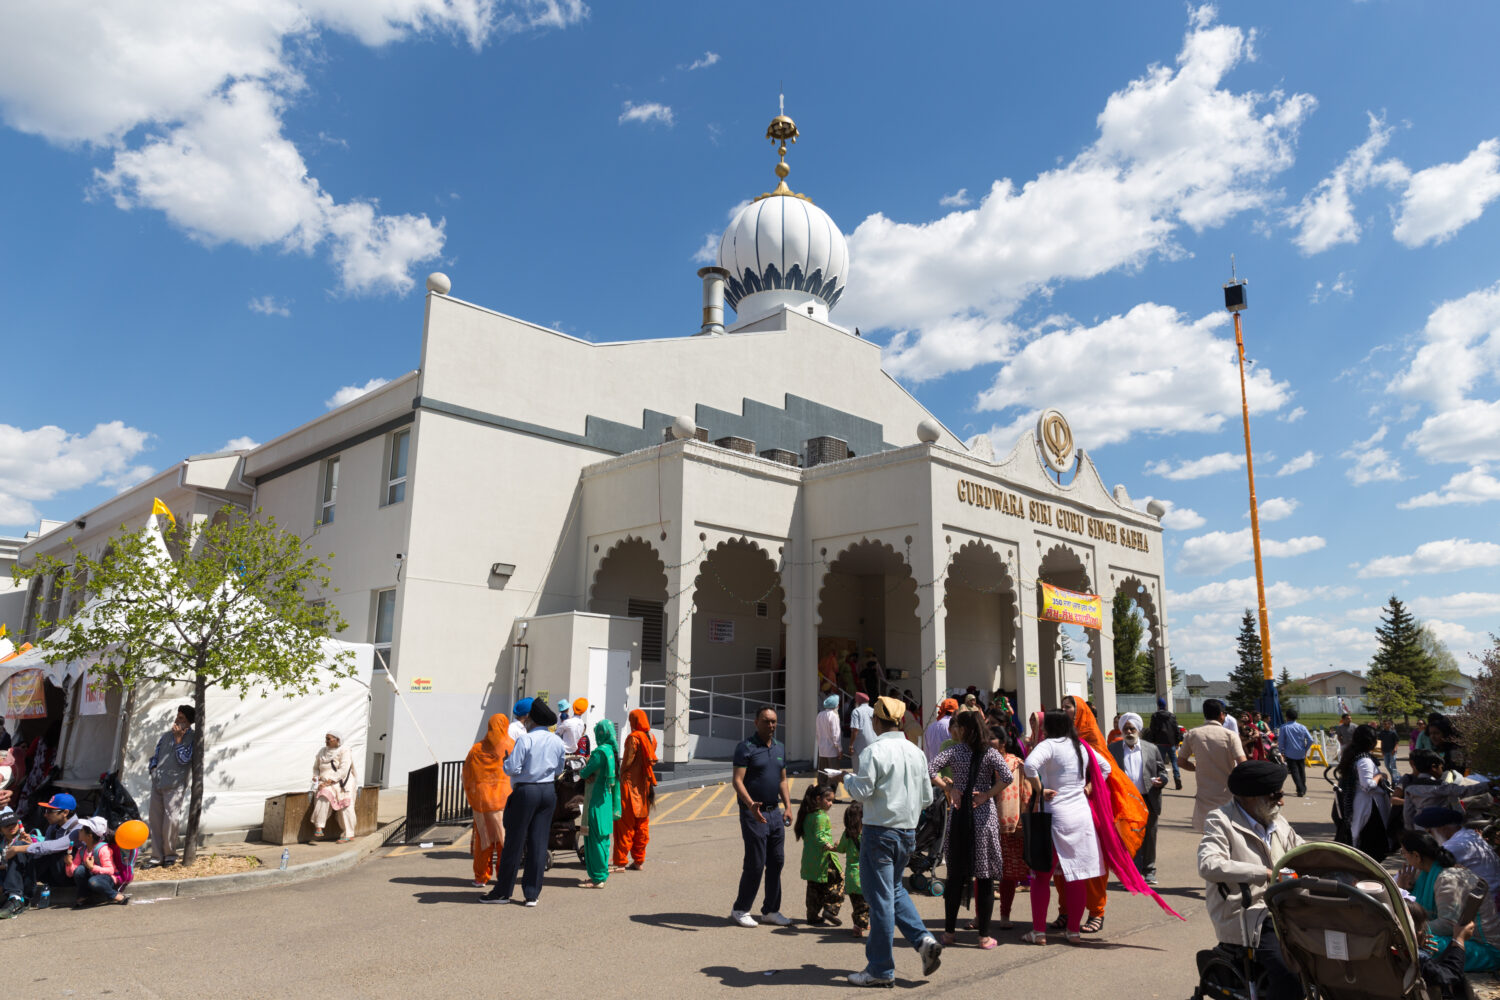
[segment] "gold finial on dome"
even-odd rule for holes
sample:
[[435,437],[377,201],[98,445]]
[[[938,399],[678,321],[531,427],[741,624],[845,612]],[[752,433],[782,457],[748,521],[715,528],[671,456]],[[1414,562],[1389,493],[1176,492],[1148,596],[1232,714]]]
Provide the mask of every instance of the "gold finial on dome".
[[780,143],[778,151],[780,160],[774,169],[779,179],[778,186],[771,192],[761,194],[755,200],[776,196],[789,196],[811,201],[806,196],[792,191],[786,183],[786,179],[791,170],[785,159],[789,142],[795,144],[800,134],[793,120],[785,114],[783,93],[780,97],[780,113],[772,119],[765,136],[774,143]]

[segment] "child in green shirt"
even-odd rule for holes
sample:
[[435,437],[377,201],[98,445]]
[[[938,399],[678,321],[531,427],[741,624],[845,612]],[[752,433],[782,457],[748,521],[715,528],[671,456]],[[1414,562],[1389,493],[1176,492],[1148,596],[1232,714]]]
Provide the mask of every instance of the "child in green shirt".
[[869,909],[862,892],[859,862],[860,840],[862,829],[862,804],[855,800],[846,809],[843,816],[844,832],[835,849],[843,853],[845,861],[845,890],[851,905],[853,925],[852,933],[855,938],[862,938],[869,926]]
[[833,788],[814,784],[809,786],[800,805],[794,826],[794,836],[803,842],[801,874],[807,885],[806,904],[809,924],[814,926],[837,925],[841,923],[838,914],[844,895],[844,880],[841,863],[843,858],[837,853],[828,811],[834,800]]

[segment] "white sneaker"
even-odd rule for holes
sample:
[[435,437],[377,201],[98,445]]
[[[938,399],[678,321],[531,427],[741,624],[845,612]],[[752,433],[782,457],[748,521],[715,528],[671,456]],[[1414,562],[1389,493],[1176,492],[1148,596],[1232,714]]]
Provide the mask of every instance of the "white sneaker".
[[927,977],[932,975],[940,965],[940,958],[943,948],[937,939],[929,935],[922,942],[917,949],[923,963],[923,976]]
[[875,976],[867,971],[859,971],[849,975],[848,980],[851,985],[862,987],[876,987],[893,988],[895,982],[894,978],[883,978]]
[[754,916],[745,911],[736,910],[731,912],[730,917],[730,921],[742,927],[753,928],[758,926],[758,922]]
[[760,918],[763,922],[783,927],[792,925],[792,920],[786,917],[778,911],[762,914]]

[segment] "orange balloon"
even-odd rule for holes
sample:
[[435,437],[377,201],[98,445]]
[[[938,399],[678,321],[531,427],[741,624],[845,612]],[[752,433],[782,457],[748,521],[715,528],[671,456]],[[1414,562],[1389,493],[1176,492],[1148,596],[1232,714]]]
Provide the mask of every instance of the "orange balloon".
[[146,824],[139,820],[131,820],[122,824],[116,832],[115,839],[116,846],[124,850],[133,850],[139,848],[148,840],[149,830]]

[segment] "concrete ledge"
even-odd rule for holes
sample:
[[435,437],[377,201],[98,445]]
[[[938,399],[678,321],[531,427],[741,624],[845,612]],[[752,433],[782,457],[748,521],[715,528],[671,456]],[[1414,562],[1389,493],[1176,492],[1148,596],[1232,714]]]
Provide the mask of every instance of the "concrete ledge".
[[[388,837],[405,819],[393,821],[355,842],[344,852],[307,863],[290,865],[286,870],[270,867],[217,876],[177,880],[133,881],[126,891],[136,901],[222,894],[314,880],[350,869],[383,845]],[[279,845],[266,845],[273,850]]]

